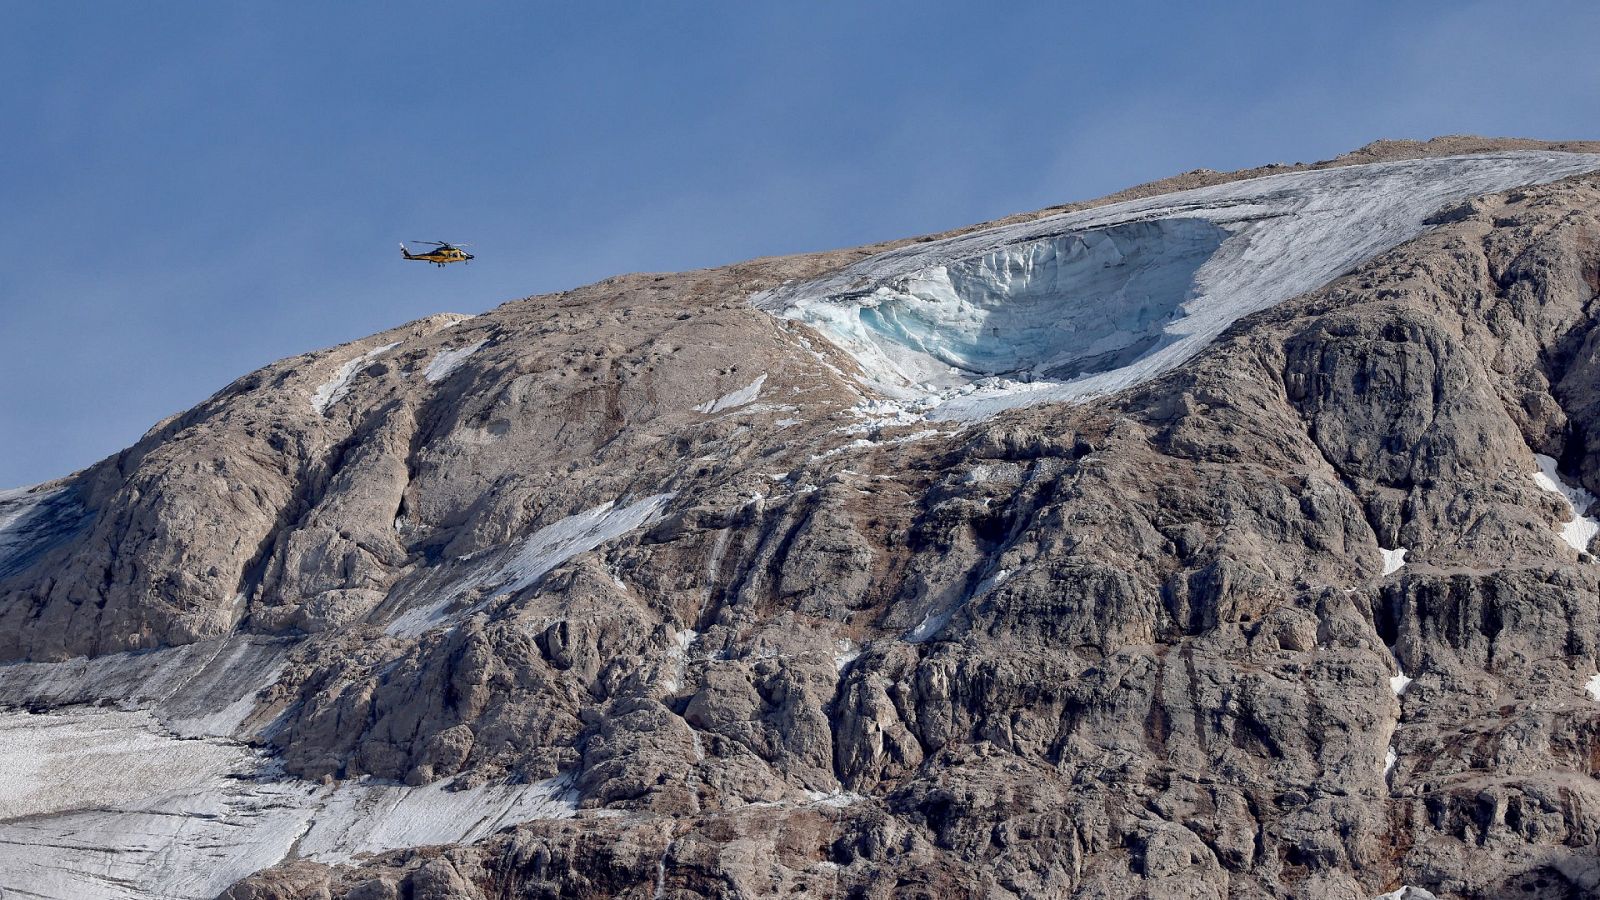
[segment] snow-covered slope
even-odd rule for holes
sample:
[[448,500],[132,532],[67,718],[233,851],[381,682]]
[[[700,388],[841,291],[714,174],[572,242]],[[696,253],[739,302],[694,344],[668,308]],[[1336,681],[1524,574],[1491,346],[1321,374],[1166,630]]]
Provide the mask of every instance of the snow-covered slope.
[[[430,843],[470,843],[509,823],[573,816],[575,795],[567,777],[522,784],[484,783],[465,790],[447,790],[444,782],[415,787],[366,779],[326,785],[285,776],[270,758],[244,742],[257,730],[246,722],[257,710],[257,692],[277,679],[288,644],[283,640],[231,638],[205,644],[55,663],[21,663],[0,667],[0,830],[0,896],[143,898],[211,898],[236,880],[294,853],[320,861],[345,863],[359,854]],[[59,705],[48,713],[28,710]]]
[[0,490],[0,577],[20,568],[35,556],[69,536],[82,523],[83,511],[69,491],[61,487],[38,487]]
[[1236,320],[1313,289],[1423,232],[1434,213],[1477,195],[1546,182],[1600,168],[1600,155],[1550,152],[1507,152],[1382,163],[1282,174],[1136,200],[902,247],[866,259],[818,280],[784,285],[753,298],[759,308],[813,325],[855,358],[874,387],[939,419],[979,419],[1009,407],[1089,398],[1138,384],[1189,360]]

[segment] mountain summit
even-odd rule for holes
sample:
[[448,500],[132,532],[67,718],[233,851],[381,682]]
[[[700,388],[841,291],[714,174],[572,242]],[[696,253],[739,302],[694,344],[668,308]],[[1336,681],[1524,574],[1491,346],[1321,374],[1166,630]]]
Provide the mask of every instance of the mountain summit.
[[0,896],[257,900],[606,897],[1567,898],[1600,893],[1600,563],[1590,554],[1600,455],[1600,144],[1458,138],[1375,144],[1326,163],[1183,175],[1104,198],[929,237],[684,273],[629,275],[467,316],[440,315],[254,371],[97,466],[0,498]]

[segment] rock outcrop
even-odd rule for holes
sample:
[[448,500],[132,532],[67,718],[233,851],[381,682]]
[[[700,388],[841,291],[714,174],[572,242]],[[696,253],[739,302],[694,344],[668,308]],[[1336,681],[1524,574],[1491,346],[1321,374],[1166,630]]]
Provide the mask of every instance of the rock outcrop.
[[[0,888],[57,896],[224,896],[237,900],[475,897],[1378,897],[1586,897],[1600,885],[1600,568],[1588,545],[1586,491],[1600,491],[1600,174],[1538,179],[1429,210],[1416,235],[1315,289],[1243,316],[1189,358],[1078,402],[1013,403],[987,417],[942,418],[919,396],[890,397],[847,345],[756,304],[915,241],[678,274],[624,276],[558,295],[514,301],[476,318],[439,316],[253,372],[102,464],[32,491],[0,495],[0,694],[7,733],[138,733],[194,776],[96,792],[92,810],[38,791],[0,811],[0,843],[49,849],[0,867]],[[1374,145],[1318,168],[1502,151],[1596,152],[1600,147],[1454,139]],[[1100,205],[1313,167],[1193,174],[1100,201]],[[1120,366],[1153,343],[1118,348]]]

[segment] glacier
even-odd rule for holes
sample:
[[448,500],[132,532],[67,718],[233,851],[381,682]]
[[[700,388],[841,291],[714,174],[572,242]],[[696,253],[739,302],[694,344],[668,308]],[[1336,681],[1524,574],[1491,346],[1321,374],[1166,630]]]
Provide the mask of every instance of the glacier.
[[568,775],[533,783],[486,782],[458,791],[442,781],[416,787],[366,779],[327,784],[289,777],[253,741],[274,717],[261,709],[260,691],[277,681],[293,640],[236,636],[215,641],[60,662],[0,664],[0,795],[0,896],[209,899],[240,878],[292,856],[342,864],[364,854],[424,844],[471,843],[509,824],[576,816],[578,796]]
[[1520,151],[1399,161],[1285,173],[1133,200],[903,246],[871,256],[818,279],[784,284],[753,295],[750,302],[768,313],[809,324],[855,359],[868,386],[927,419],[979,420],[1006,409],[1039,403],[1080,401],[1131,387],[1171,370],[1196,355],[1238,319],[1312,290],[1426,231],[1431,215],[1473,197],[1600,170],[1600,154]]
[[[577,816],[578,793],[569,773],[535,783],[485,782],[462,789],[445,781],[415,786],[365,779],[326,784],[291,777],[258,745],[282,712],[268,707],[261,693],[278,681],[296,639],[235,635],[182,646],[52,662],[16,662],[0,665],[0,757],[10,765],[0,768],[0,896],[208,899],[244,876],[292,857],[345,864],[362,855],[418,845],[472,843],[515,823]],[[543,527],[493,558],[500,563],[476,579],[513,592],[530,586],[566,560],[658,519],[674,494],[666,491],[624,504],[608,502]],[[52,534],[75,524],[79,507],[67,489],[24,489],[0,493],[0,561],[38,552],[37,526]],[[453,593],[439,604],[408,610],[390,628],[415,634],[443,621]]]

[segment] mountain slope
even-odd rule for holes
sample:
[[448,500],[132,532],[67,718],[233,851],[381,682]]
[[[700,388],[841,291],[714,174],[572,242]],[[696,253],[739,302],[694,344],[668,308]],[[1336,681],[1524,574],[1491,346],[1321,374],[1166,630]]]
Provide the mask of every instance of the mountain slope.
[[1380,146],[1305,172],[1199,173],[1080,211],[1049,211],[944,237],[672,275],[631,275],[467,318],[440,316],[254,372],[112,459],[54,484],[0,496],[0,648],[1,752],[16,761],[0,829],[0,887],[50,896],[211,896],[258,869],[230,897],[819,896],[1373,896],[1411,883],[1443,897],[1578,896],[1600,884],[1599,701],[1585,689],[1600,657],[1600,587],[1575,486],[1600,488],[1594,301],[1600,282],[1600,188],[1598,148],[1452,140]]

